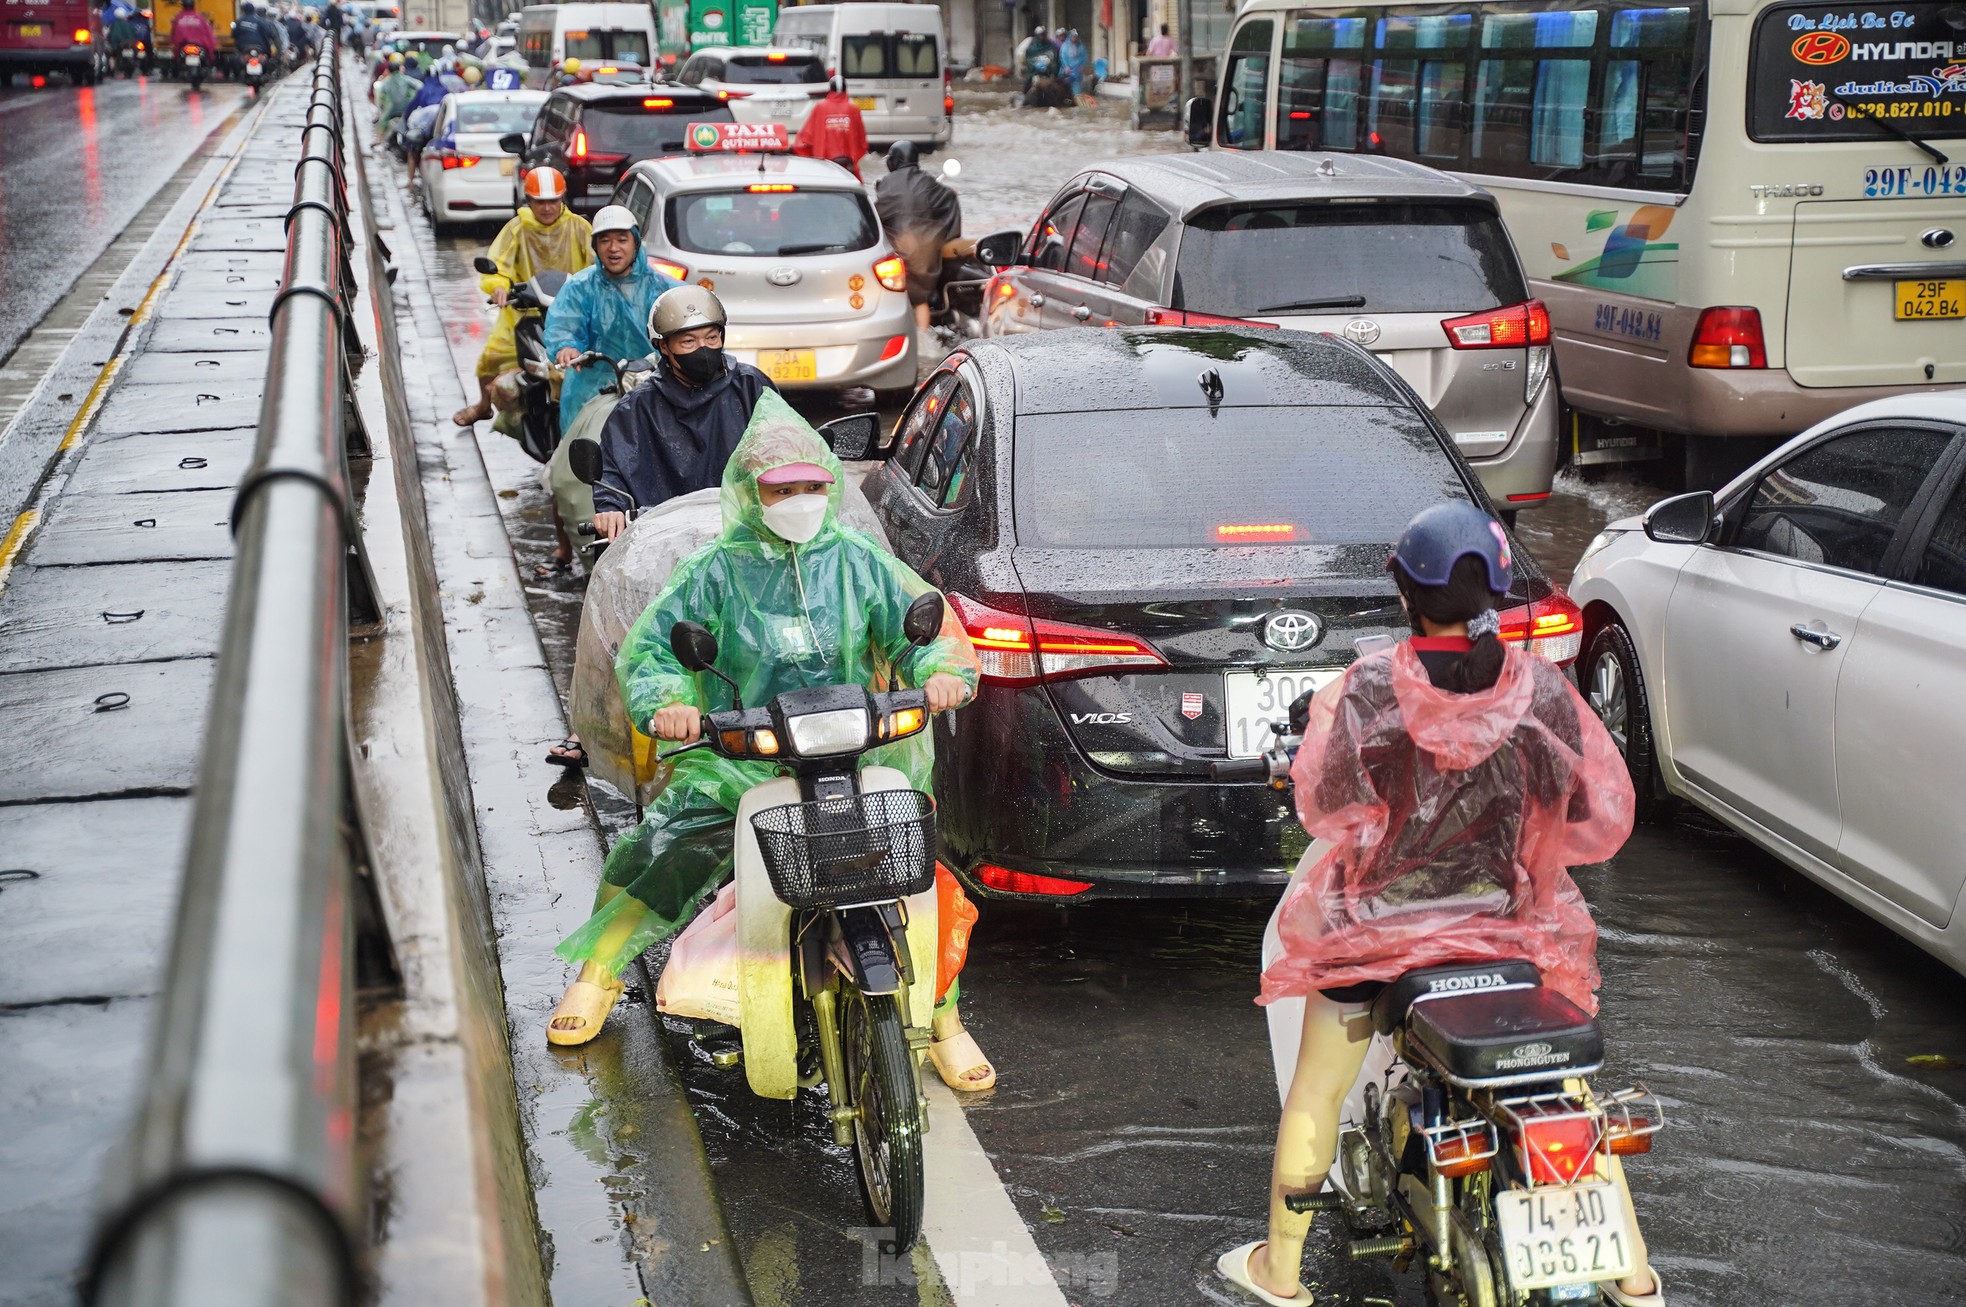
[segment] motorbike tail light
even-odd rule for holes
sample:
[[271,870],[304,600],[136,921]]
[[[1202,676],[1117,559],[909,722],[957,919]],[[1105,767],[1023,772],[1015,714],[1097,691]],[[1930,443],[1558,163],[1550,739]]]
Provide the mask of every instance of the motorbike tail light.
[[947,596],[978,654],[982,679],[1001,685],[1030,685],[1042,680],[1062,680],[1080,676],[1105,674],[1129,668],[1167,667],[1167,660],[1148,643],[1125,634],[1002,612],[953,592]]
[[680,282],[686,282],[689,278],[689,270],[683,265],[664,260],[651,258],[650,263],[655,270]]
[[1523,1118],[1516,1142],[1519,1155],[1532,1183],[1565,1184],[1573,1182],[1592,1168],[1600,1131],[1598,1118],[1580,1111],[1559,1115]]
[[1561,588],[1554,588],[1548,596],[1534,602],[1501,611],[1498,615],[1501,627],[1499,638],[1508,643],[1522,643],[1527,651],[1561,667],[1573,663],[1581,651],[1582,611]]
[[983,885],[1002,892],[1036,895],[1065,896],[1080,894],[1092,888],[1092,883],[1076,880],[1024,872],[986,863],[978,866],[974,874]]
[[1443,1178],[1462,1178],[1487,1169],[1496,1152],[1485,1134],[1477,1133],[1448,1138],[1439,1143],[1433,1152],[1436,1169]]
[[907,335],[897,335],[888,341],[880,357],[880,361],[885,362],[898,357],[905,352],[907,341]]
[[1446,320],[1441,324],[1453,349],[1519,348],[1548,345],[1551,338],[1550,320],[1546,306],[1539,300],[1532,299],[1519,304]]
[[1240,326],[1275,329],[1277,324],[1233,317],[1165,308],[1149,308],[1146,314],[1147,326],[1171,326],[1175,325],[1196,326]]
[[1649,1153],[1656,1128],[1636,1129],[1614,1123],[1607,1127],[1600,1145],[1609,1154],[1622,1156]]
[[891,254],[876,263],[873,268],[874,275],[881,285],[889,291],[899,292],[906,290],[906,264],[898,254]]
[[1697,324],[1689,354],[1688,365],[1698,368],[1767,368],[1765,343],[1759,311],[1751,307],[1717,307],[1703,310]]

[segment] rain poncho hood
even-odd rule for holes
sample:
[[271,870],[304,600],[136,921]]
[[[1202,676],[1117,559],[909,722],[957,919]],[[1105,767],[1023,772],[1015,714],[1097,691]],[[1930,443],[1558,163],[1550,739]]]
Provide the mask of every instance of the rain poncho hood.
[[[548,310],[542,336],[549,359],[568,346],[582,351],[599,350],[617,361],[641,358],[652,352],[645,327],[656,296],[681,283],[650,267],[637,230],[635,254],[625,276],[611,277],[598,260],[569,280]],[[571,428],[584,405],[614,379],[606,365],[566,369],[561,389],[560,412],[563,431]]]
[[[838,521],[845,471],[814,430],[775,393],[763,395],[726,469],[720,493],[721,534],[678,565],[665,588],[631,628],[615,661],[618,684],[631,720],[645,727],[659,709],[679,704],[713,712],[731,706],[731,692],[720,679],[684,670],[669,647],[674,623],[688,619],[705,625],[719,641],[718,668],[736,682],[747,706],[761,706],[784,691],[817,685],[921,686],[937,672],[958,676],[973,692],[980,670],[971,643],[949,611],[938,639],[918,649],[907,643],[902,620],[911,600],[933,588],[867,534]],[[611,850],[595,914],[557,950],[567,961],[596,962],[615,973],[640,951],[686,922],[723,876],[731,820],[745,792],[777,773],[772,763],[727,760],[699,749],[676,757],[668,783],[642,823]],[[758,474],[793,463],[817,463],[833,475],[827,520],[812,542],[794,547],[777,538],[764,524],[757,485]],[[894,765],[919,789],[932,782],[932,736],[925,732],[865,754],[862,765]]]
[[615,408],[602,432],[603,473],[595,488],[596,511],[626,511],[631,505],[616,488],[626,489],[641,508],[652,507],[677,496],[719,484],[762,396],[776,389],[759,369],[727,357],[724,375],[698,388],[685,384],[664,361]]
[[961,235],[962,222],[960,203],[954,191],[914,166],[886,174],[876,183],[875,202],[883,227],[906,264],[909,302],[918,304],[932,301],[941,272],[943,246]]
[[1556,666],[1512,647],[1493,688],[1463,695],[1436,688],[1411,645],[1402,645],[1361,659],[1313,698],[1303,744],[1291,769],[1298,815],[1309,834],[1335,844],[1325,857],[1293,881],[1277,913],[1282,952],[1264,972],[1260,1002],[1368,981],[1391,980],[1409,968],[1524,957],[1540,966],[1548,983],[1588,1011],[1594,1010],[1596,926],[1567,868],[1605,860],[1620,848],[1632,829],[1633,793],[1627,768],[1605,730]]

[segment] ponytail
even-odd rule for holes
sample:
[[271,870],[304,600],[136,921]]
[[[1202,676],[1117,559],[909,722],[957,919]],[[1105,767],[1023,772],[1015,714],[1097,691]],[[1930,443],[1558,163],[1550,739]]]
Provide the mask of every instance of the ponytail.
[[1440,688],[1457,693],[1474,693],[1488,690],[1498,681],[1505,659],[1505,647],[1499,637],[1499,620],[1495,610],[1504,596],[1488,589],[1486,562],[1472,553],[1457,559],[1444,586],[1423,586],[1412,581],[1402,569],[1394,568],[1395,582],[1406,601],[1413,629],[1420,634],[1422,617],[1438,626],[1466,623],[1473,647],[1455,660],[1436,681]]

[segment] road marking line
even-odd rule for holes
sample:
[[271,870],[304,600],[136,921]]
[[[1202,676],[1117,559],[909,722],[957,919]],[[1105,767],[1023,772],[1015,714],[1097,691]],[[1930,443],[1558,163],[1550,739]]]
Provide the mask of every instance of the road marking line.
[[923,1234],[956,1307],[1070,1307],[958,1102],[953,1091],[932,1076],[927,1083],[929,1121]]
[[39,509],[29,508],[19,515],[4,537],[0,539],[0,592],[4,592],[5,584],[15,558],[39,516]]

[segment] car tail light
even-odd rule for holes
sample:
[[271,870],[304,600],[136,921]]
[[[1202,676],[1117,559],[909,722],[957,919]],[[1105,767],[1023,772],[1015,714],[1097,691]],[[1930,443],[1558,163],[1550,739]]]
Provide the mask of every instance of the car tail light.
[[1689,365],[1698,368],[1767,368],[1765,343],[1759,311],[1751,307],[1705,308],[1698,320],[1689,354]]
[[974,874],[983,885],[1003,892],[1038,895],[1066,896],[1080,894],[1092,888],[1092,883],[1018,871],[991,864],[980,864]]
[[907,335],[897,335],[888,341],[880,356],[880,361],[884,362],[899,357],[905,352],[907,341]]
[[1442,324],[1452,347],[1458,349],[1519,348],[1548,345],[1552,337],[1547,307],[1539,300],[1532,299],[1520,304],[1446,320]]
[[952,117],[954,105],[952,90],[952,75],[950,69],[945,66],[943,71],[944,94],[943,99],[944,117]]
[[753,193],[785,193],[797,191],[796,185],[787,183],[759,183],[747,186],[747,191]]
[[780,53],[768,53],[766,57],[768,62],[773,63],[782,63],[786,61],[787,55]]
[[1277,324],[1233,317],[1166,308],[1149,308],[1146,314],[1147,325],[1154,326],[1208,326],[1213,325],[1254,327],[1274,330]]
[[673,100],[668,98],[645,98],[642,102],[643,109],[660,109],[673,107]]
[[1559,666],[1567,666],[1577,658],[1581,650],[1582,612],[1561,588],[1555,588],[1549,595],[1530,604],[1507,609],[1498,614],[1501,627],[1499,638],[1507,643],[1523,643],[1527,651]]
[[74,44],[87,44],[91,43],[92,35],[89,29],[75,29],[72,38]]
[[1296,526],[1290,523],[1223,523],[1214,528],[1216,539],[1226,543],[1277,543],[1294,542],[1299,538]]
[[877,262],[873,268],[874,275],[881,285],[888,290],[897,292],[906,290],[906,264],[898,254],[892,254]]
[[[721,101],[726,101],[737,99],[749,98],[753,93],[748,91],[720,90],[716,93]],[[671,101],[663,101],[662,103],[667,104]]]
[[585,164],[589,158],[589,149],[587,137],[584,129],[576,129],[572,145],[569,154],[569,161],[574,164]]
[[1599,1136],[1599,1121],[1594,1115],[1581,1112],[1545,1117],[1522,1118],[1520,1133],[1516,1141],[1519,1154],[1533,1184],[1566,1184],[1576,1180],[1592,1167]]
[[442,169],[446,171],[462,168],[468,168],[475,167],[480,161],[481,156],[474,156],[445,152],[439,156]]
[[686,266],[664,260],[651,258],[650,263],[655,270],[680,282],[687,282],[689,278],[689,272]]
[[1107,673],[1131,668],[1167,667],[1167,660],[1148,643],[1126,634],[1006,613],[951,592],[948,598],[977,652],[983,680],[1014,686]]

